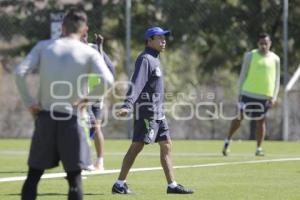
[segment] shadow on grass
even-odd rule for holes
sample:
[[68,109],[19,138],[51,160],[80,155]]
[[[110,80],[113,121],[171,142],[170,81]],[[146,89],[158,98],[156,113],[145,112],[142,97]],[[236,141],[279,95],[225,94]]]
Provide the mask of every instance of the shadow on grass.
[[[67,196],[67,194],[65,193],[40,193],[36,196]],[[85,193],[84,196],[101,196],[105,194],[102,193]],[[21,194],[20,193],[17,193],[13,194],[3,194],[3,196],[21,196]]]
[[27,174],[27,171],[0,171],[0,174],[21,174],[22,173],[23,174]]

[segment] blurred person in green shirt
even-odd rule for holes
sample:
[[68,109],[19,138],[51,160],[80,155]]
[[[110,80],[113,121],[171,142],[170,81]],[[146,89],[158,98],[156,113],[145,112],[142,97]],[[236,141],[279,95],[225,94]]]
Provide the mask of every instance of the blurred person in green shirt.
[[[93,165],[88,166],[87,170],[104,170],[104,136],[101,127],[102,122],[103,118],[103,99],[98,99],[94,104],[89,106],[88,110],[89,114],[90,127],[89,131],[90,137],[94,140],[97,159]],[[82,41],[97,50],[103,58],[106,64],[113,75],[115,74],[115,67],[108,55],[103,51],[103,45],[104,39],[102,35],[98,34],[94,34],[94,43],[88,43],[88,39],[87,34],[82,38]],[[98,74],[90,74],[88,78],[88,86],[89,90],[93,90],[97,85],[101,84],[101,80]]]
[[260,33],[258,36],[258,43],[257,41],[258,48],[248,52],[245,54],[240,75],[239,86],[239,114],[232,122],[227,136],[224,142],[224,146],[222,152],[225,157],[229,154],[230,139],[239,128],[244,117],[256,121],[257,147],[255,154],[257,156],[264,156],[264,152],[262,148],[262,143],[266,133],[266,114],[269,108],[272,108],[275,104],[277,99],[280,83],[280,59],[274,52],[270,51],[271,44],[272,44],[270,35],[267,33]]

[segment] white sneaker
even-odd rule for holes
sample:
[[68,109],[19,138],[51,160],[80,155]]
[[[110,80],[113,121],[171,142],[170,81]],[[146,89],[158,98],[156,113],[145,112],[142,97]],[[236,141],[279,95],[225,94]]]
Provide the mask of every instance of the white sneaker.
[[257,149],[255,153],[256,156],[264,156],[265,155],[263,150],[261,149]]
[[99,171],[103,171],[104,170],[104,166],[103,163],[96,163],[94,166],[95,170]]
[[86,169],[83,170],[91,171],[95,171],[96,169],[92,163],[91,165],[87,166]]

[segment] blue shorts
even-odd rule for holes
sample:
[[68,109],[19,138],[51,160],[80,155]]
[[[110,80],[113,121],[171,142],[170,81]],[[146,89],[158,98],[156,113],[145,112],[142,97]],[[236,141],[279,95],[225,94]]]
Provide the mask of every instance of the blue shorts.
[[240,103],[239,101],[240,110],[249,117],[258,118],[264,117],[267,112],[269,108],[269,107],[267,104],[268,100],[257,99],[242,95],[241,98]]
[[146,144],[148,144],[156,142],[170,140],[170,135],[168,125],[166,119],[159,120],[147,119],[139,118],[141,119],[138,119],[134,120],[134,130],[132,142],[143,142]]
[[90,129],[90,138],[93,139],[94,139],[95,133],[95,125],[96,121],[97,121],[101,120],[103,116],[102,113],[102,109],[101,102],[99,102],[95,103],[97,104],[91,105],[89,109],[90,109],[89,114],[91,128]]
[[91,108],[94,119],[99,120],[103,119],[102,118],[102,109],[97,103],[96,105],[92,105]]

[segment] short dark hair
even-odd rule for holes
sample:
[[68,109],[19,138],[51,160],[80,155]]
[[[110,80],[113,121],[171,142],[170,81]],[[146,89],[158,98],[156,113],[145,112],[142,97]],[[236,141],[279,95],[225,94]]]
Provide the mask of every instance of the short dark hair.
[[262,32],[258,34],[257,39],[257,40],[262,39],[268,37],[271,41],[271,37],[268,33],[264,32]]
[[148,43],[148,39],[150,39],[151,38],[153,41],[154,37],[155,36],[152,36],[150,37],[146,39],[145,38],[145,43],[146,47]]
[[67,11],[67,12],[64,17],[63,21],[63,25],[69,33],[77,33],[81,28],[87,24],[87,17],[86,13],[82,10],[74,8]]

